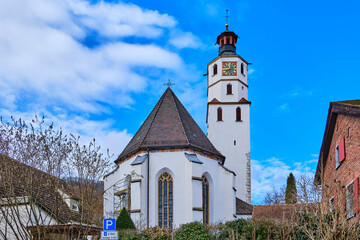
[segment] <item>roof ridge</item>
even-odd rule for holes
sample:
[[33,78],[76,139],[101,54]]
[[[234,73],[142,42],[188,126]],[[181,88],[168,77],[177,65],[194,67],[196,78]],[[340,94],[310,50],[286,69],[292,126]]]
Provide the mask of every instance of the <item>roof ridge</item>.
[[[145,133],[143,138],[139,145],[140,147],[143,144],[149,131],[150,130],[155,118],[156,118],[157,115],[165,97],[165,96],[169,89],[171,90],[169,86],[168,88],[164,93],[160,99],[159,102],[158,106],[154,115],[150,122],[149,126]],[[145,123],[146,119],[144,122]]]
[[[185,135],[187,143],[190,144],[190,142],[186,131],[184,127],[184,122],[181,116],[179,111],[179,107],[178,103],[179,101],[177,97],[176,96],[173,92],[172,89],[171,91],[175,105],[176,105],[176,111],[181,122],[181,126]],[[176,101],[177,99],[178,101]]]
[[330,104],[338,104],[352,106],[356,107],[360,107],[360,99],[356,99],[352,100],[346,100],[338,101],[330,102]]
[[[197,148],[202,149],[206,151],[210,151],[209,150],[205,150],[203,146],[200,146],[196,144],[190,142],[188,138],[188,134],[185,129],[184,126],[183,119],[180,117],[182,123],[182,127],[184,130],[185,135],[189,145]],[[175,101],[177,108],[178,114],[180,115],[179,111],[179,107],[178,104],[181,104],[185,112],[191,117],[191,115],[188,111],[183,105],[180,101],[175,94],[173,94],[176,99],[178,100],[177,102]],[[200,130],[205,136],[209,141],[210,145],[217,151],[218,151],[216,148],[208,138],[206,134],[200,129]],[[197,124],[195,120],[193,118],[193,122],[194,120],[195,124]],[[219,153],[221,154],[220,151]]]

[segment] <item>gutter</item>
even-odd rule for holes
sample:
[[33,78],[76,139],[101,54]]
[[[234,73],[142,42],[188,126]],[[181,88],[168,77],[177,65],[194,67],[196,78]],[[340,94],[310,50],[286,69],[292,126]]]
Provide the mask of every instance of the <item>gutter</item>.
[[150,159],[149,149],[147,149],[148,158],[147,159],[147,228],[149,228],[149,177],[150,179],[149,171],[150,163],[149,165]]

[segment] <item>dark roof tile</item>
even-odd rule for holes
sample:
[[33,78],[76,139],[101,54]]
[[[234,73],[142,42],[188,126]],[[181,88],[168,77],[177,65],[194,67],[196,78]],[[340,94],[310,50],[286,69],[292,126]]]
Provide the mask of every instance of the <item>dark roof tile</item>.
[[216,155],[224,160],[225,157],[220,154],[212,144],[182,104],[170,88],[168,88],[164,93],[147,118],[134,136],[119,156],[115,162],[117,162],[139,150],[154,149],[164,147],[192,147]]
[[238,198],[236,198],[236,215],[252,215],[253,210],[253,206]]

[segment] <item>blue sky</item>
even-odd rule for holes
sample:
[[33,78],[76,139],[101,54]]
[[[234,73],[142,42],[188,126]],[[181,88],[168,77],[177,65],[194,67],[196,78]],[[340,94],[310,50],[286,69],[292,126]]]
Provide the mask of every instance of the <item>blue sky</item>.
[[103,147],[118,155],[147,116],[166,88],[163,84],[170,78],[175,84],[174,91],[201,127],[206,133],[206,77],[201,76],[206,72],[206,64],[217,56],[216,37],[224,30],[225,10],[229,9],[229,28],[240,36],[237,46],[237,53],[251,63],[249,79],[249,99],[251,103],[251,147],[253,204],[261,204],[267,191],[285,184],[286,178],[291,171],[297,176],[314,173],[324,130],[329,101],[359,99],[360,81],[360,34],[359,1],[279,1],[161,1],[97,1],[75,0],[0,1],[0,115],[6,119],[12,115],[28,120],[36,114],[44,116],[69,132],[80,134],[85,141],[94,137]]

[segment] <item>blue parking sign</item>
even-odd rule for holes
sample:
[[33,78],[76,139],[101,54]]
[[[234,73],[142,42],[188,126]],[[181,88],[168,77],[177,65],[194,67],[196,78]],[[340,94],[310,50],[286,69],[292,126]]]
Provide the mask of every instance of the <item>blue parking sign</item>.
[[106,231],[112,231],[116,230],[116,220],[114,219],[104,219],[103,222],[103,229]]

